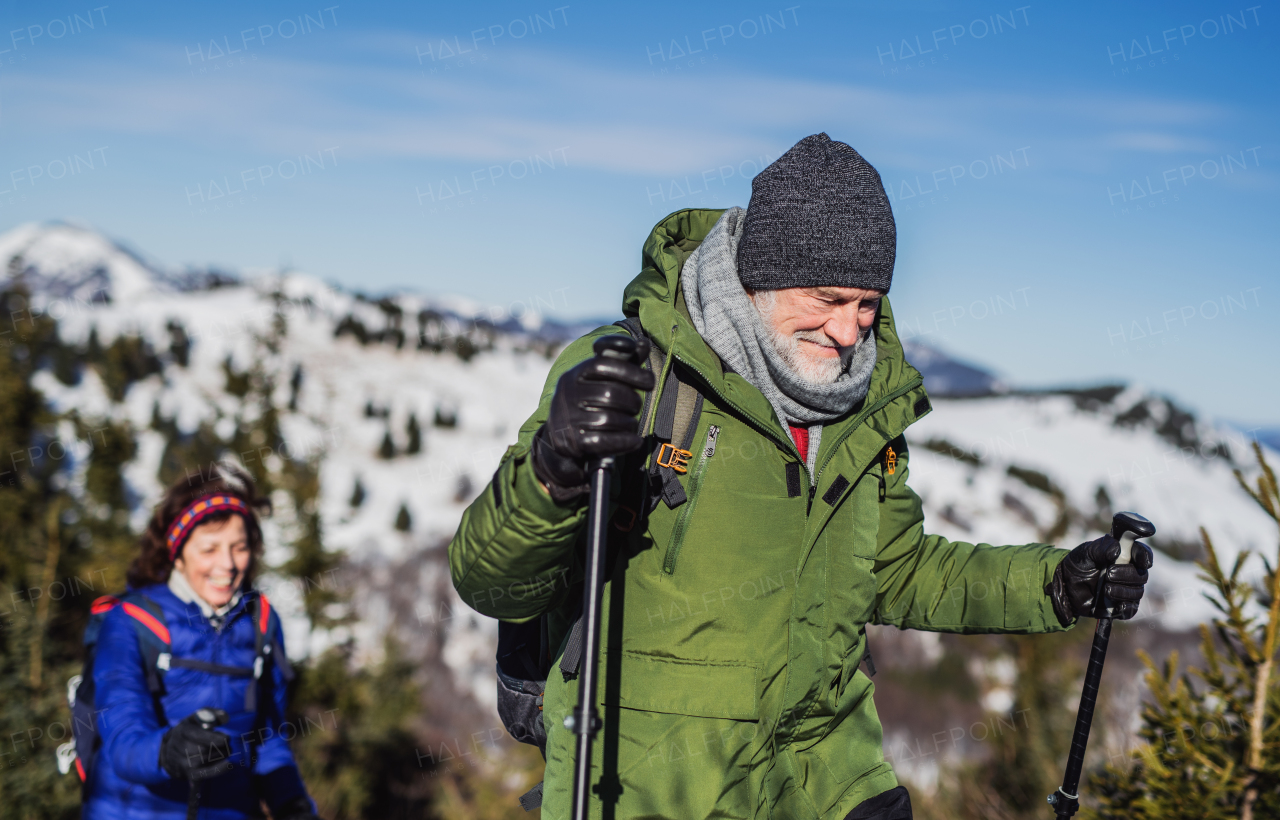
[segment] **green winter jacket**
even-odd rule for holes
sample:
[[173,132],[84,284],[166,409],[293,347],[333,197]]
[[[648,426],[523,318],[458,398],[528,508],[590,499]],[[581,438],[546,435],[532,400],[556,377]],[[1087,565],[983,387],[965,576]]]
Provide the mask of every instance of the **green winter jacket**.
[[[705,397],[683,486],[689,500],[673,510],[662,504],[624,534],[630,513],[615,506],[610,546],[615,558],[604,595],[599,703],[605,726],[595,745],[592,818],[842,818],[858,803],[897,785],[882,751],[882,729],[872,700],[873,684],[861,668],[867,622],[946,632],[1042,633],[1062,630],[1044,589],[1065,552],[1049,545],[1001,546],[963,543],[925,534],[921,501],[909,487],[905,428],[930,409],[919,372],[905,361],[887,298],[876,324],[878,358],[863,405],[823,430],[814,480],[762,393],[723,365],[693,327],[678,287],[681,264],[721,216],[721,210],[690,209],[671,214],[654,228],[643,250],[643,269],[625,290],[623,305]],[[563,649],[571,608],[580,599],[585,505],[558,506],[536,480],[529,459],[532,436],[545,419],[558,377],[588,356],[595,337],[623,331],[612,325],[601,328],[565,348],[548,377],[538,409],[525,423],[490,484],[466,512],[449,550],[453,582],[464,601],[486,616],[521,622],[551,611],[552,645]],[[557,666],[548,679],[544,711],[548,740],[543,817],[563,818],[569,815],[574,737],[562,724],[577,698],[577,679],[566,681]],[[790,484],[787,465],[798,464],[804,490]],[[887,466],[888,447],[897,457],[892,473]]]

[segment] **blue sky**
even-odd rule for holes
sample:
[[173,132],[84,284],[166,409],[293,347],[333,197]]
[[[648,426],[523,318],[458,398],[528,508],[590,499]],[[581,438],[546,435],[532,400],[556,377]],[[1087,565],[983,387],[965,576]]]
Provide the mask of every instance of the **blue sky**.
[[169,266],[294,267],[366,292],[402,289],[467,296],[519,312],[524,304],[552,304],[562,317],[613,316],[650,226],[673,209],[748,204],[750,176],[802,137],[820,130],[851,144],[879,169],[894,202],[900,242],[892,297],[902,330],[1027,386],[1119,379],[1141,382],[1204,412],[1248,423],[1279,423],[1280,282],[1276,262],[1278,81],[1275,6],[1240,3],[765,3],[336,3],[94,3],[0,3],[0,230],[33,220],[73,219],[95,227]]

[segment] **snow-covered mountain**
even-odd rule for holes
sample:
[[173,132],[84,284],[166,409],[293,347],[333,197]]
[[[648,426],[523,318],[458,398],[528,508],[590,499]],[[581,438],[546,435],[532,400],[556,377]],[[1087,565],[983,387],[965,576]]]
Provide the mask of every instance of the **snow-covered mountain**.
[[[157,475],[169,437],[207,430],[229,442],[239,420],[268,411],[246,399],[247,374],[256,373],[285,440],[278,448],[241,449],[237,458],[275,464],[286,458],[312,460],[319,469],[318,509],[326,545],[347,555],[339,578],[356,617],[353,625],[308,632],[298,597],[282,587],[274,596],[289,618],[291,653],[315,652],[352,634],[368,658],[376,655],[388,630],[450,672],[454,692],[470,692],[480,704],[492,703],[494,622],[473,614],[452,592],[443,548],[466,505],[484,485],[537,401],[554,354],[565,340],[588,328],[528,315],[515,320],[466,301],[400,294],[374,299],[339,290],[303,273],[269,273],[241,279],[215,272],[168,273],[90,230],[62,225],[25,225],[0,236],[0,252],[10,283],[20,279],[31,292],[32,311],[57,319],[63,342],[82,348],[136,336],[154,362],[121,386],[107,384],[92,367],[61,374],[51,363],[35,380],[55,411],[130,425],[138,446],[125,474],[138,502],[131,521],[140,528],[162,489]],[[907,354],[924,372],[936,409],[909,431],[911,483],[923,498],[930,530],[952,537],[1004,544],[1047,540],[1067,547],[1096,536],[1115,510],[1135,509],[1158,523],[1160,556],[1143,616],[1168,629],[1183,629],[1209,617],[1190,559],[1198,555],[1197,527],[1206,526],[1227,561],[1240,549],[1275,549],[1274,526],[1235,485],[1232,468],[1252,469],[1246,441],[1234,432],[1199,421],[1167,400],[1132,385],[1029,393],[1009,389],[983,370],[916,346]],[[289,557],[278,537],[267,561],[279,564]]]

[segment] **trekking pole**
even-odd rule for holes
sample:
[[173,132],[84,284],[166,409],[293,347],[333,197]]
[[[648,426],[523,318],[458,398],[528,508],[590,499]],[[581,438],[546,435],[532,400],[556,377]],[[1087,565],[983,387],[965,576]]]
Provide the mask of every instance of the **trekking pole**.
[[591,779],[592,744],[601,724],[595,705],[603,591],[607,517],[610,487],[610,474],[615,458],[605,457],[591,463],[587,537],[587,563],[583,602],[583,660],[579,681],[578,703],[572,713],[565,718],[564,725],[577,736],[571,816],[574,820],[586,820]]
[[[1109,643],[1114,609],[1111,601],[1104,598],[1103,603],[1106,615],[1098,619],[1066,769],[1062,785],[1047,798],[1058,818],[1071,818],[1079,809],[1078,791],[1093,714],[1096,704],[1102,671]],[[1120,542],[1121,552],[1114,564],[1121,565],[1130,563],[1132,546],[1136,538],[1149,538],[1155,534],[1155,526],[1143,516],[1130,512],[1119,512],[1113,518],[1111,535]],[[1098,595],[1101,596],[1105,581],[1105,569],[1099,581]]]
[[[201,798],[197,779],[189,778],[189,793],[186,819],[191,820],[197,820],[199,806]],[[211,708],[204,708],[197,711],[196,715],[200,721],[201,728],[211,730],[223,723]]]

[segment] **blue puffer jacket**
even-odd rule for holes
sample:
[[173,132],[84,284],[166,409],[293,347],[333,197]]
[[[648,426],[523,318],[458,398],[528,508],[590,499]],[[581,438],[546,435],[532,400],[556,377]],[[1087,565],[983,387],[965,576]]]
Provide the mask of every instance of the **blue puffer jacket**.
[[[103,743],[92,768],[83,815],[84,820],[185,819],[189,784],[169,777],[159,763],[161,740],[168,729],[202,707],[222,708],[230,718],[219,730],[231,736],[233,771],[200,784],[202,820],[233,820],[263,816],[258,802],[263,799],[269,807],[278,807],[307,794],[286,740],[298,733],[284,721],[287,690],[280,666],[269,663],[270,674],[261,677],[257,713],[245,710],[245,692],[254,680],[176,667],[164,674],[165,693],[160,699],[165,721],[158,720],[154,699],[148,690],[139,640],[130,616],[119,606],[106,616],[98,641],[93,673],[98,730]],[[158,584],[137,590],[162,608],[170,634],[173,657],[235,667],[252,667],[255,659],[255,629],[248,606],[254,592],[243,596],[216,631],[196,605],[182,602],[166,585]],[[276,620],[273,637],[282,650],[284,642]]]

